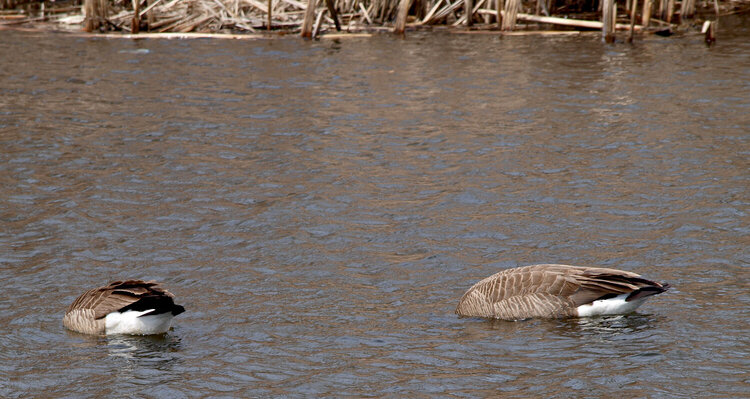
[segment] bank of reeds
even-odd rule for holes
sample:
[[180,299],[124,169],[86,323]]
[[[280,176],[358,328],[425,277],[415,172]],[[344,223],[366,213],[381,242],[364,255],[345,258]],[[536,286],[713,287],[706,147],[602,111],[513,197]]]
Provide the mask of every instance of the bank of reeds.
[[[635,31],[650,28],[654,30],[669,29],[679,23],[703,22],[693,20],[698,10],[716,20],[717,14],[750,9],[750,0],[622,0],[618,3],[613,0],[335,0],[73,0],[83,2],[83,6],[77,9],[80,18],[70,14],[67,21],[82,23],[86,31],[159,32],[212,32],[235,33],[265,31],[269,30],[296,33],[309,37],[325,31],[343,30],[349,32],[381,30],[392,30],[396,32],[435,25],[467,26],[508,31],[533,26],[537,28],[549,26],[571,29],[601,29],[606,40],[613,38],[615,29]],[[8,13],[0,15],[0,24],[22,23],[12,18],[1,18]],[[22,0],[0,0],[7,8]],[[49,19],[51,8],[47,6],[46,11]]]

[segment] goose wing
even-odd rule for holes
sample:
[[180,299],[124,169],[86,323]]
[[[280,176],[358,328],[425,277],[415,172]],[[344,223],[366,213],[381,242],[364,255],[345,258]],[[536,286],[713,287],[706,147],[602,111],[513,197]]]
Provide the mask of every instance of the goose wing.
[[561,317],[572,315],[571,310],[573,304],[569,297],[579,289],[580,285],[566,267],[561,265],[535,265],[502,271],[482,280],[470,288],[462,297],[456,309],[456,313],[462,316],[468,316],[516,320],[534,317]]
[[502,271],[482,280],[470,288],[462,297],[456,309],[456,313],[462,316],[467,316],[516,320],[537,317],[565,317],[577,315],[576,307],[598,300],[629,293],[628,301],[665,291],[669,286],[644,279],[635,273],[611,269],[549,264],[521,267]]

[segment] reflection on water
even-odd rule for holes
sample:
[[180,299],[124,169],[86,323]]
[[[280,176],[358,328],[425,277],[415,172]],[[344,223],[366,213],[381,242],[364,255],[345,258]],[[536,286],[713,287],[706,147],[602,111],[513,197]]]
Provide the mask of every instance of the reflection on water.
[[[739,397],[745,393],[747,311],[748,163],[748,31],[741,27],[709,50],[699,38],[646,38],[634,46],[602,46],[598,36],[545,38],[415,34],[402,41],[386,36],[329,43],[282,40],[257,42],[73,39],[59,35],[3,32],[0,50],[0,84],[0,271],[6,295],[0,304],[0,397],[268,397],[353,396],[580,397],[584,396]],[[626,316],[571,320],[490,321],[458,318],[452,313],[462,293],[478,280],[502,269],[536,263],[560,263],[622,268],[677,287]],[[60,321],[65,308],[82,290],[124,277],[162,280],[188,310],[174,321],[174,330],[162,337],[88,337],[65,332]]]
[[119,357],[125,359],[160,363],[165,364],[170,363],[176,359],[167,355],[172,352],[180,351],[180,342],[179,338],[171,334],[163,334],[159,335],[141,336],[119,335],[106,336],[106,342],[109,355],[115,357]]
[[567,327],[571,334],[579,335],[587,335],[599,337],[603,339],[609,339],[614,338],[619,335],[623,335],[630,339],[636,334],[652,329],[658,329],[660,325],[660,317],[650,314],[634,313],[627,315],[608,316],[574,319],[566,319],[565,324],[561,327]]
[[112,360],[111,365],[116,383],[128,391],[142,387],[150,387],[152,393],[156,393],[160,396],[170,396],[171,391],[161,386],[171,383],[179,383],[180,377],[175,372],[180,369],[182,358],[179,353],[181,341],[171,334],[165,334],[158,336],[128,336],[122,335],[108,336],[106,344],[108,355]]

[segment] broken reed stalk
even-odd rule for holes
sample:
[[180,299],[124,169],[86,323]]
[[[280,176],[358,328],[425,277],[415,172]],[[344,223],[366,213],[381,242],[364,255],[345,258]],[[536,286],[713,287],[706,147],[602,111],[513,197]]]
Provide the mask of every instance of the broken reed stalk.
[[[341,26],[339,21],[338,14],[335,7],[334,0],[324,0],[326,1],[326,5],[329,13],[334,22],[337,31],[341,31]],[[269,0],[270,3],[271,0]]]
[[715,37],[715,30],[714,25],[715,25],[712,21],[708,20],[706,20],[703,25],[702,28],[701,32],[705,35],[704,38],[706,44],[710,46],[711,44],[715,42],[716,38]]
[[642,22],[641,22],[644,27],[648,27],[650,20],[652,4],[652,0],[644,0],[644,2],[642,14]]
[[614,18],[616,10],[616,5],[615,0],[603,0],[602,5],[602,36],[603,40],[607,43],[613,43],[615,40],[615,36],[614,32],[615,24]]
[[503,20],[502,9],[503,11],[503,0],[496,0],[496,12],[497,26],[498,28],[502,28]]
[[368,24],[372,25],[373,23],[373,22],[368,12],[368,11],[360,1],[359,5],[360,9],[362,12]]
[[[457,26],[461,24],[465,24],[466,22],[467,16],[472,16],[478,12],[480,8],[484,4],[485,0],[479,0],[473,7],[472,11],[469,13],[465,13],[455,22],[454,22],[452,26]],[[459,0],[457,3],[461,3]]]
[[464,0],[464,4],[466,16],[465,23],[466,26],[469,27],[473,25],[472,10],[473,12],[473,0]]
[[141,11],[139,14],[139,17],[143,16],[145,13],[147,22],[148,30],[150,30],[150,26],[152,25],[154,21],[153,14],[150,10],[154,4],[159,2],[161,0],[147,0],[146,5],[146,9]]
[[658,6],[656,12],[656,14],[658,17],[663,19],[663,17],[665,6],[665,0],[659,0]]
[[422,24],[430,24],[436,22],[454,12],[463,5],[463,1],[458,0],[451,4],[448,1],[446,6],[441,9],[428,18],[426,17],[422,22]]
[[139,33],[140,25],[140,18],[139,14],[140,8],[140,0],[132,0],[134,12],[133,11],[133,16],[131,26],[131,33],[133,34],[137,34]]
[[542,13],[546,16],[550,16],[550,11],[552,6],[551,2],[553,1],[551,0],[537,0],[536,11],[536,15],[540,15]]
[[315,16],[315,8],[318,0],[308,0],[304,18],[303,23],[301,29],[301,36],[305,38],[311,38],[312,36],[313,21]]
[[87,32],[91,32],[105,26],[106,20],[108,16],[108,5],[107,0],[84,0],[85,29]]
[[668,0],[667,3],[666,17],[665,20],[667,23],[671,23],[674,14],[675,4],[675,0]]
[[701,32],[705,34],[705,41],[709,46],[716,41],[716,36],[717,32],[720,13],[718,2],[718,0],[714,0],[714,6],[716,14],[716,21],[705,21]]
[[[406,21],[408,15],[408,11],[411,6],[411,0],[400,0],[398,12],[396,21],[393,32],[400,35],[404,34]],[[432,13],[425,17],[425,19],[431,17]]]
[[505,11],[502,20],[502,30],[509,31],[513,30],[515,28],[519,6],[520,4],[520,0],[506,0],[505,7]]
[[[603,30],[603,23],[599,21],[578,20],[574,19],[555,17],[549,17],[518,13],[517,16],[517,20],[522,21],[541,23],[565,26],[571,26],[588,29],[594,29]],[[614,28],[618,30],[626,30],[630,28],[630,26],[625,24],[615,24]],[[639,32],[643,27],[635,24],[634,29]]]
[[433,16],[438,10],[443,0],[437,0],[432,7],[424,17],[420,23],[424,24],[431,20]]
[[658,14],[660,19],[668,23],[671,23],[672,16],[674,9],[674,0],[660,0]]
[[321,9],[318,13],[315,22],[312,33],[312,37],[313,39],[318,35],[320,27],[321,22],[324,14],[326,10],[325,9]]
[[269,30],[269,32],[272,28],[272,1],[274,0],[268,0],[268,4],[267,21],[267,30]]
[[633,0],[632,6],[631,15],[630,29],[628,39],[628,43],[633,43],[636,14],[638,1],[637,0]]
[[695,12],[695,0],[684,0],[681,2],[681,6],[680,17],[682,23],[685,20],[693,17]]

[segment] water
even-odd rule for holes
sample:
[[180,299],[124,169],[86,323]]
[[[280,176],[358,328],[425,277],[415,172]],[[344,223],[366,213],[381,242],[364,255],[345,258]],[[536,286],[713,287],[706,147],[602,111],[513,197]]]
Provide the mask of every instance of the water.
[[[598,34],[575,37],[500,37],[480,35],[412,34],[402,41],[387,35],[336,41],[114,40],[4,31],[0,35],[0,275],[4,284],[0,310],[0,397],[309,397],[313,396],[398,397],[736,397],[748,395],[750,295],[748,205],[750,138],[750,33],[744,20],[708,49],[698,36],[675,38],[650,37],[634,45],[603,45]],[[503,268],[548,262],[620,268],[673,284],[674,289],[647,302],[635,315],[597,319],[508,322],[457,318],[452,312],[461,294],[477,281]],[[187,310],[165,337],[88,337],[64,330],[60,322],[65,309],[81,291],[121,278],[155,279],[164,282]]]

